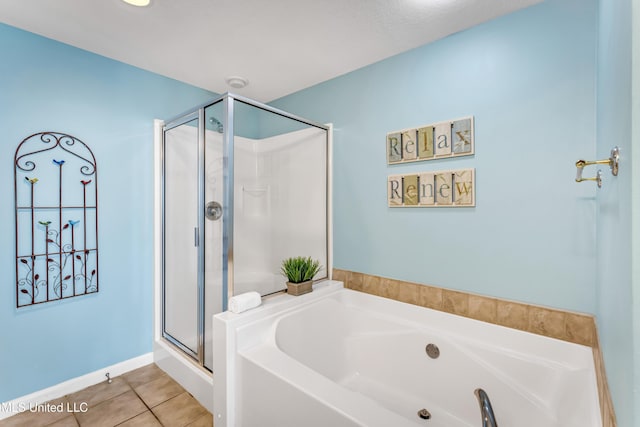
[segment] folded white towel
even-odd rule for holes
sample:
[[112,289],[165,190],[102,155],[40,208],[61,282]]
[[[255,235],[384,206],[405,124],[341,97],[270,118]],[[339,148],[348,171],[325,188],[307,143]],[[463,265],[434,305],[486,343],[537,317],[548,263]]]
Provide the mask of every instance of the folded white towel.
[[249,292],[234,296],[229,300],[228,308],[230,312],[236,313],[240,313],[253,308],[260,306],[262,302],[261,295],[257,292]]

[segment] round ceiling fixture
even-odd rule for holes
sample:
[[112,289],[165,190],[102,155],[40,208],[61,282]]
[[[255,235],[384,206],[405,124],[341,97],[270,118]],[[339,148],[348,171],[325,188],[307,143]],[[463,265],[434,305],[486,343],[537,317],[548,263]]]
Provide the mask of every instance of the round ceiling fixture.
[[249,83],[249,81],[245,78],[238,76],[230,76],[225,79],[226,83],[230,86],[234,88],[238,89],[246,87]]
[[121,0],[124,2],[130,5],[136,6],[139,7],[145,7],[150,5],[151,0]]

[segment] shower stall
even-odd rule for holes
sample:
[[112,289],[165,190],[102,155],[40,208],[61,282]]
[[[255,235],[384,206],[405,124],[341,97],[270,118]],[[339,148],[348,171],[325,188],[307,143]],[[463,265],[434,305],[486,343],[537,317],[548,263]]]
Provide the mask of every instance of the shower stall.
[[255,290],[264,296],[283,291],[286,287],[286,278],[279,273],[282,260],[292,256],[309,256],[320,261],[324,267],[314,279],[328,278],[331,266],[329,234],[330,128],[234,94],[225,94],[218,98],[157,126],[156,185],[156,223],[157,329],[154,359],[197,397],[205,391],[190,390],[192,383],[211,384],[212,354],[211,319],[214,314],[224,311],[231,296]]

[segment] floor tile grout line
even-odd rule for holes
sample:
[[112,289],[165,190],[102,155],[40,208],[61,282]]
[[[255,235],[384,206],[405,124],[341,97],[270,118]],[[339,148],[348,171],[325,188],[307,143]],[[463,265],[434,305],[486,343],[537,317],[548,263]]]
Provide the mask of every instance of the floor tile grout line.
[[[159,419],[153,411],[152,407],[150,407],[147,403],[126,378],[123,377],[123,379],[131,388],[136,395],[142,402],[148,410],[158,422],[160,425],[165,426]],[[164,373],[159,377],[154,379],[138,385],[138,387],[148,384],[158,379],[163,375],[168,375]],[[169,398],[161,402],[154,406],[154,407],[166,402],[172,398]],[[139,416],[139,414],[135,416]],[[122,423],[127,421],[127,420]]]
[[[116,427],[138,416],[139,416],[145,412],[150,412],[159,423],[162,424],[157,418],[149,406],[142,397],[138,393],[135,388],[130,381],[125,378],[124,374],[120,376],[123,380],[130,388],[136,396],[142,402],[146,409],[146,410],[116,425]],[[144,385],[153,381],[153,380],[137,385],[140,386]]]
[[[129,384],[131,388],[145,405],[150,410],[155,407],[160,405],[172,399],[178,395],[172,397],[166,399],[154,405],[153,407],[149,406],[143,398],[131,384],[125,379],[128,385]],[[168,374],[164,373],[160,376],[150,381],[148,381],[137,386],[140,387],[146,385],[161,378],[161,377],[166,376],[172,380],[175,381]],[[187,392],[188,391],[178,383],[178,384],[183,391],[177,395]]]
[[[135,387],[122,375],[121,376],[122,378],[141,401],[162,427],[164,425],[152,409],[163,404],[185,393],[186,393],[193,398],[193,395],[187,391],[183,386],[178,383],[182,391],[175,396],[174,396],[156,404],[155,406],[151,407],[147,403],[143,398],[137,391]],[[136,387],[141,387],[159,379],[165,375],[172,379],[168,374],[162,373],[161,375],[153,379],[140,384]],[[120,425],[140,415],[139,414],[129,419],[124,421],[117,425]]]
[[[77,393],[85,390],[101,383],[97,383],[92,386],[87,387],[84,389],[62,396],[61,399],[65,399],[67,403],[71,401],[70,396]],[[94,405],[94,407],[100,405],[105,402],[109,401],[126,393],[128,390],[117,395],[113,396],[108,399],[102,400]],[[75,412],[71,412],[70,416],[71,415],[79,426],[81,426],[80,421],[77,416]],[[48,427],[61,420],[57,420],[42,427]],[[133,391],[133,389],[129,383],[125,381]]]
[[[125,379],[124,374],[117,377],[111,379],[114,380],[121,377],[124,382],[130,389],[122,392],[107,399],[99,401],[100,402],[95,403],[94,407],[99,406],[106,402],[108,402],[129,392],[129,391],[133,391],[136,396],[140,399],[147,409],[149,409],[145,402],[140,398],[131,384]],[[74,418],[78,425],[78,426],[82,427],[81,423],[76,414],[72,414]],[[141,414],[134,415],[135,416],[123,421],[124,422],[117,424],[119,425]],[[65,395],[64,397],[68,402],[71,395]],[[93,386],[97,385],[102,383],[98,383]],[[87,390],[85,389],[79,391]],[[105,382],[107,381],[103,381],[103,383]],[[76,393],[71,393],[74,394]]]
[[[129,392],[129,391],[133,391],[135,394],[135,392],[132,387],[131,389],[123,392],[108,399],[99,402],[93,407],[96,407],[102,405],[102,404],[113,400]],[[82,425],[79,420],[75,414],[73,414],[78,426],[82,427]],[[134,417],[132,417],[122,422],[125,422]],[[135,416],[140,415],[139,413]],[[123,423],[119,423],[118,425],[122,424]],[[128,382],[127,385],[129,385]]]

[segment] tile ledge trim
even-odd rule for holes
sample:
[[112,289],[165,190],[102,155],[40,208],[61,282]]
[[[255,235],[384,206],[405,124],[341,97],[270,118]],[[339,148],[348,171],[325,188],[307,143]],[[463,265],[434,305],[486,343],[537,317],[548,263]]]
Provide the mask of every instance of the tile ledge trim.
[[[334,269],[332,276],[334,280],[339,280],[344,282],[345,287],[355,290],[423,307],[493,324],[565,341],[590,347],[594,347],[596,343],[596,327],[595,318],[593,314],[550,307],[483,295],[421,283],[405,281],[346,270]],[[590,321],[588,339],[571,339],[531,328],[527,321],[526,327],[518,327],[482,318],[468,313],[468,309],[463,312],[447,309],[442,302],[442,306],[437,306],[421,304],[419,299],[414,302],[391,295],[384,295],[364,289],[363,284],[366,278],[376,279],[381,281],[394,282],[400,287],[415,286],[424,287],[464,297],[472,297],[483,301],[510,304],[525,308],[532,308],[563,316],[579,317]],[[354,285],[351,275],[357,275],[361,277],[361,283]]]

